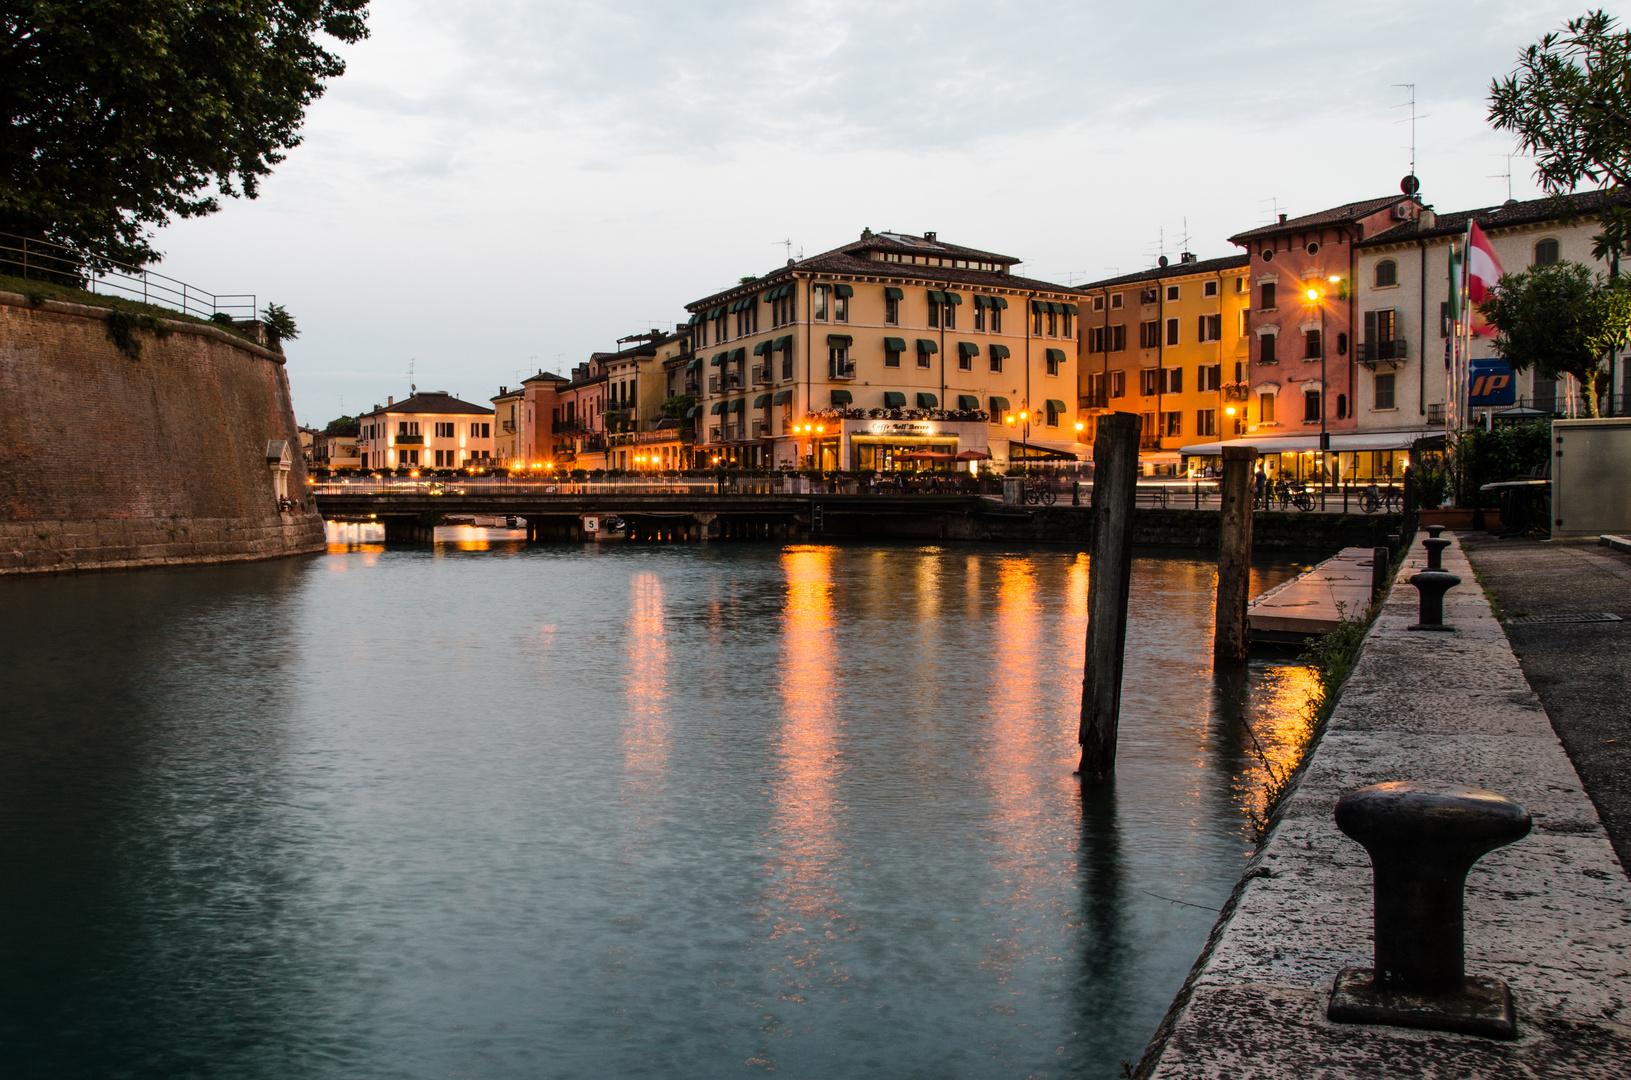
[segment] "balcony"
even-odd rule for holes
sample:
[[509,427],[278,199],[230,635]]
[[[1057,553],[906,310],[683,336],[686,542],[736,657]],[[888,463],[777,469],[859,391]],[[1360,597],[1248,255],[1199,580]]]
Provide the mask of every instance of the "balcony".
[[773,381],[771,369],[767,366],[755,366],[752,370],[752,380],[754,384],[768,384]]
[[1108,398],[1104,392],[1082,394],[1079,399],[1081,408],[1094,409],[1108,409]]
[[853,362],[847,361],[829,360],[829,380],[849,381],[855,379],[855,368]]
[[514,421],[501,421],[500,426],[503,431],[512,433],[517,429]]
[[1369,366],[1388,364],[1390,368],[1407,358],[1407,344],[1405,339],[1397,338],[1375,342],[1367,341],[1358,343],[1356,349],[1356,358],[1359,363]]
[[424,436],[417,434],[409,435],[403,434],[399,434],[394,437],[394,445],[407,446],[420,446],[424,445]]
[[1223,400],[1227,402],[1249,402],[1251,392],[1249,384],[1242,382],[1231,382],[1222,385],[1221,392]]
[[742,376],[739,374],[732,374],[728,373],[721,376],[719,380],[720,389],[726,390],[731,389],[738,389],[742,387]]

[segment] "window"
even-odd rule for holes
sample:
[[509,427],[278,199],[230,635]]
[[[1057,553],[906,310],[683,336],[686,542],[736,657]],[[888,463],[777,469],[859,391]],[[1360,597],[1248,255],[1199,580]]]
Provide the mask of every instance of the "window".
[[943,322],[944,328],[949,329],[956,329],[956,315],[957,305],[948,301],[943,308],[944,313]]
[[1098,353],[1106,351],[1107,327],[1090,327],[1087,331],[1086,341],[1088,353]]
[[938,327],[940,324],[940,313],[942,305],[931,299],[928,305],[928,327]]
[[1161,413],[1162,423],[1162,437],[1181,437],[1181,426],[1182,412],[1174,410]]
[[1104,296],[1095,296],[1092,301],[1092,310],[1097,311],[1104,311]]
[[829,347],[829,378],[850,378],[853,374],[853,366],[849,360],[847,347]]
[[886,297],[885,306],[885,324],[895,325],[899,325],[899,312],[900,300],[893,297]]
[[1396,312],[1390,309],[1365,313],[1364,320],[1366,339],[1365,358],[1384,359],[1391,357],[1394,351],[1393,345],[1396,335]]
[[1126,351],[1126,326],[1118,324],[1109,328],[1110,332],[1109,351],[1113,352]]
[[1060,373],[1060,369],[1064,359],[1063,350],[1047,349],[1045,361],[1047,375],[1057,377]]
[[436,422],[434,425],[434,437],[439,438],[451,438],[455,437],[455,424],[450,422]]
[[1276,309],[1276,284],[1271,282],[1265,282],[1260,287],[1260,294],[1261,298],[1260,309],[1266,311]]
[[989,331],[993,333],[1002,333],[1002,309],[994,304],[989,310]]
[[917,367],[921,369],[929,369],[931,366],[932,354],[925,352],[920,349],[917,354]]
[[1559,262],[1560,254],[1559,240],[1553,238],[1546,238],[1537,242],[1534,247],[1534,265],[1551,265]]
[[1217,436],[1216,421],[1216,409],[1202,409],[1197,411],[1197,419],[1196,436]]
[[1242,309],[1239,313],[1239,335],[1243,337],[1248,335],[1250,331],[1250,311],[1247,309]]
[[1180,286],[1176,285],[1170,285],[1166,287],[1166,302],[1175,302],[1179,300],[1180,296]]
[[1042,312],[1033,306],[1031,317],[1032,329],[1032,334],[1039,336],[1043,334],[1044,321]]
[[1337,398],[1336,409],[1336,418],[1339,420],[1345,419],[1348,414],[1348,400],[1346,394],[1339,394]]
[[400,464],[417,467],[419,464],[419,451],[416,449],[412,450],[402,450],[398,452],[399,460]]
[[974,318],[973,329],[981,331],[985,330],[986,314],[986,309],[977,302],[974,311]]
[[848,295],[840,294],[834,298],[834,317],[836,321],[845,322],[849,321],[849,304],[850,298]]
[[1272,424],[1276,422],[1276,398],[1273,392],[1259,394],[1259,421],[1263,424]]
[[901,350],[886,348],[884,361],[885,367],[894,368],[899,368],[901,365]]
[[1057,407],[1059,403],[1049,399],[1046,403],[1045,409],[1046,419],[1046,426],[1051,427],[1057,427],[1059,422],[1060,413]]
[[1213,280],[1203,283],[1203,297],[1214,297],[1218,296],[1219,290],[1217,280]]
[[1073,318],[1069,311],[1064,311],[1060,317],[1060,335],[1064,337],[1070,338],[1074,337],[1072,322]]
[[1246,279],[1243,275],[1236,278],[1236,293],[1242,293],[1246,292]]
[[1058,336],[1058,313],[1051,311],[1047,315],[1047,334],[1050,336]]
[[1147,321],[1140,324],[1140,348],[1150,349],[1159,347],[1160,340],[1159,333],[1159,323],[1155,321]]
[[1183,380],[1182,375],[1183,369],[1179,367],[1161,368],[1160,386],[1162,394],[1178,394],[1183,392]]
[[1221,314],[1198,315],[1198,339],[1201,343],[1221,340]]
[[1105,376],[1103,372],[1092,372],[1087,375],[1086,407],[1104,408],[1106,403],[1105,386]]
[[1122,370],[1110,372],[1110,398],[1120,398],[1126,396],[1126,372]]
[[972,371],[973,367],[972,362],[973,354],[960,349],[958,366],[959,370],[966,371]]
[[1221,381],[1221,365],[1204,365],[1199,368],[1199,382],[1198,389],[1202,391],[1216,391],[1220,389]]
[[1123,294],[1118,294],[1111,295],[1111,303],[1110,305],[1112,310],[1117,310],[1123,308]]
[[1305,391],[1304,396],[1304,423],[1314,423],[1319,421],[1321,417],[1321,393],[1317,391]]
[[783,356],[781,377],[784,381],[794,378],[794,365],[791,349],[783,350]]
[[1157,394],[1160,374],[1157,368],[1146,368],[1141,370],[1140,377],[1141,396],[1152,397]]
[[816,285],[813,289],[813,308],[812,317],[816,320],[825,321],[829,320],[830,286],[824,285]]
[[1392,260],[1383,260],[1377,263],[1375,270],[1375,286],[1380,287],[1391,287],[1397,285],[1397,263]]
[[1277,362],[1276,355],[1276,334],[1262,334],[1260,338],[1260,362],[1264,364],[1273,364]]
[[1305,359],[1315,360],[1320,359],[1322,352],[1322,344],[1321,331],[1317,329],[1311,329],[1305,332]]
[[1392,373],[1379,373],[1374,376],[1374,408],[1380,410],[1391,410],[1396,408],[1396,375]]
[[1175,346],[1179,344],[1179,320],[1176,318],[1168,318],[1166,321],[1166,345],[1171,346]]

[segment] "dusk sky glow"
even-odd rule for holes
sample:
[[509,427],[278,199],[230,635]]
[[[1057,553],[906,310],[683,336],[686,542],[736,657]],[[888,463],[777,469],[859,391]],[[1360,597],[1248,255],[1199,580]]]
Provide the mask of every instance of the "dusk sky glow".
[[[1188,244],[1202,259],[1235,252],[1226,237],[1270,219],[1393,192],[1410,165],[1407,82],[1417,84],[1417,166],[1425,199],[1443,211],[1496,204],[1507,198],[1507,139],[1484,121],[1489,80],[1513,69],[1519,50],[1584,7],[1550,2],[1225,5],[1177,2],[1156,7],[1056,2],[721,0],[705,5],[623,0],[536,5],[502,0],[375,0],[369,41],[342,49],[350,69],[309,112],[305,141],[264,183],[261,198],[161,231],[162,271],[216,292],[252,292],[290,308],[302,332],[287,348],[297,418],[316,425],[407,393],[410,357],[418,384],[480,402],[538,368],[565,370],[630,333],[683,320],[683,304],[782,263],[784,238],[809,256],[855,238],[863,227],[919,232],[1024,258],[1024,275],[1073,284],[1140,269]],[[1512,162],[1512,196],[1537,194],[1527,161]]]

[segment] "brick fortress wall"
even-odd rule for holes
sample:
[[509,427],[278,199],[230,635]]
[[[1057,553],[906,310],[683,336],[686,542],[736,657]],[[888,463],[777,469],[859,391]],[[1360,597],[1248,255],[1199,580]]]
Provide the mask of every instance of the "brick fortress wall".
[[[214,326],[161,320],[162,336],[150,330],[133,330],[142,345],[140,360],[123,353],[107,336],[107,310],[0,292],[0,575],[258,559],[325,550],[323,524],[309,500],[283,356]],[[301,504],[292,512],[279,512],[265,451],[270,440],[287,440],[293,460],[287,491]]]

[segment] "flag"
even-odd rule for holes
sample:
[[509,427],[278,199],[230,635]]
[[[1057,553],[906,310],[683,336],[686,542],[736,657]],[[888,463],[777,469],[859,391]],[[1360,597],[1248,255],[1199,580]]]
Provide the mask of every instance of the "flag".
[[1449,259],[1450,286],[1449,290],[1448,311],[1450,324],[1453,328],[1458,324],[1461,316],[1461,298],[1463,281],[1462,264],[1462,255],[1459,250],[1452,248]]
[[1485,322],[1478,310],[1478,305],[1488,298],[1503,273],[1501,266],[1492,246],[1475,221],[1470,221],[1466,250],[1467,291],[1472,317],[1471,333],[1482,336],[1493,336],[1496,331]]

